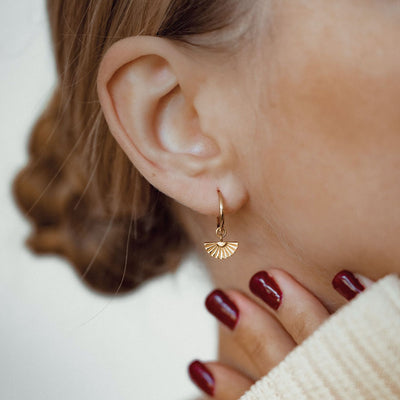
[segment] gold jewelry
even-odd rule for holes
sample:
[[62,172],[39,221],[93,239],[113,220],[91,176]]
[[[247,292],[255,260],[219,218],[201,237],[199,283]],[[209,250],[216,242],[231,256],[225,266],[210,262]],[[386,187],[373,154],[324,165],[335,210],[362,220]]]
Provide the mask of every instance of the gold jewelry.
[[220,260],[225,259],[233,255],[236,251],[238,247],[238,242],[227,242],[223,241],[223,240],[227,233],[226,229],[224,225],[224,212],[223,199],[220,190],[217,190],[219,198],[219,215],[217,218],[217,223],[216,234],[219,239],[219,242],[204,242],[205,249],[211,256]]

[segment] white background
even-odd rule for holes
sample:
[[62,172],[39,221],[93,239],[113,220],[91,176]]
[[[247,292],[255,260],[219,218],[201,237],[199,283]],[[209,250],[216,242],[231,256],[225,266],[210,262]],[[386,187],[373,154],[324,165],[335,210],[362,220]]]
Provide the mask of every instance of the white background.
[[216,323],[204,308],[204,298],[212,288],[203,267],[195,259],[188,259],[175,275],[169,275],[150,282],[129,296],[115,298],[98,295],[88,290],[66,262],[54,256],[34,257],[23,245],[31,227],[15,207],[10,192],[10,184],[15,174],[26,162],[26,148],[30,127],[49,97],[55,78],[43,0],[1,0],[0,7],[0,141],[0,199],[1,203],[0,246],[0,400],[73,400],[133,399],[154,400],[186,400],[199,394],[187,377],[187,366],[193,358],[214,359],[216,352]]

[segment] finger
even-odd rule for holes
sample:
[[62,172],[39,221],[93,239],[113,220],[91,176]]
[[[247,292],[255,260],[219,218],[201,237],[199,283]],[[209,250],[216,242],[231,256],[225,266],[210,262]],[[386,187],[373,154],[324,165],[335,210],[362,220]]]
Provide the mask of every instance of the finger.
[[264,375],[271,369],[286,357],[289,352],[293,350],[296,344],[290,336],[276,319],[266,310],[244,294],[234,289],[224,291],[217,289],[212,292],[208,295],[205,303],[208,310],[221,322],[229,329],[233,339],[245,353],[250,361],[246,363],[246,371],[239,366],[239,370],[256,379]]
[[254,381],[233,369],[216,362],[211,362],[203,363],[198,360],[194,360],[189,366],[189,375],[191,379],[202,392],[216,400],[236,400],[242,396],[250,387],[254,382]]
[[272,269],[267,272],[263,270],[257,273],[250,279],[250,290],[268,305],[270,310],[298,345],[309,336],[328,318],[330,314],[318,299],[285,271],[276,269]]
[[356,277],[364,287],[366,289],[368,288],[375,283],[374,281],[360,274],[356,273],[353,274],[356,276]]
[[337,273],[332,281],[332,284],[336,291],[348,300],[351,300],[368,287],[372,285],[374,282],[359,274],[353,274],[351,271],[343,270]]

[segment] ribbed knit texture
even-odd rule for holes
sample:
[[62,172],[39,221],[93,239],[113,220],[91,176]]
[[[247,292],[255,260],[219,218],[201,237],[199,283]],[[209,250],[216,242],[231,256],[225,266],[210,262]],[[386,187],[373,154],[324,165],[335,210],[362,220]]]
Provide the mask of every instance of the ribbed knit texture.
[[326,322],[267,375],[256,382],[239,400],[376,400],[391,400],[400,399],[400,279],[394,275],[389,275],[377,282],[330,317]]

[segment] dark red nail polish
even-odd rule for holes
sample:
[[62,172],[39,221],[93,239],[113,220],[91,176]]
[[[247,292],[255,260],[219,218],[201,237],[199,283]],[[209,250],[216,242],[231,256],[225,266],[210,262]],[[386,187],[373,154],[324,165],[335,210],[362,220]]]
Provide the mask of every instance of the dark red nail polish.
[[233,330],[237,322],[239,315],[239,311],[237,307],[227,296],[222,290],[218,289],[210,293],[207,297],[205,303],[206,307],[210,313],[214,315],[217,319]]
[[282,292],[278,285],[272,277],[265,271],[260,271],[253,276],[250,281],[249,285],[251,292],[268,304],[272,309],[277,310],[281,304],[282,298]]
[[352,299],[358,294],[362,292],[365,288],[360,282],[354,275],[354,274],[349,271],[343,270],[337,274],[334,278],[332,282],[333,287],[344,297],[348,300]]
[[214,395],[214,391],[215,383],[214,379],[211,373],[204,364],[197,360],[194,360],[189,366],[188,371],[189,369],[189,374],[193,382],[202,390],[209,395],[212,396]]

